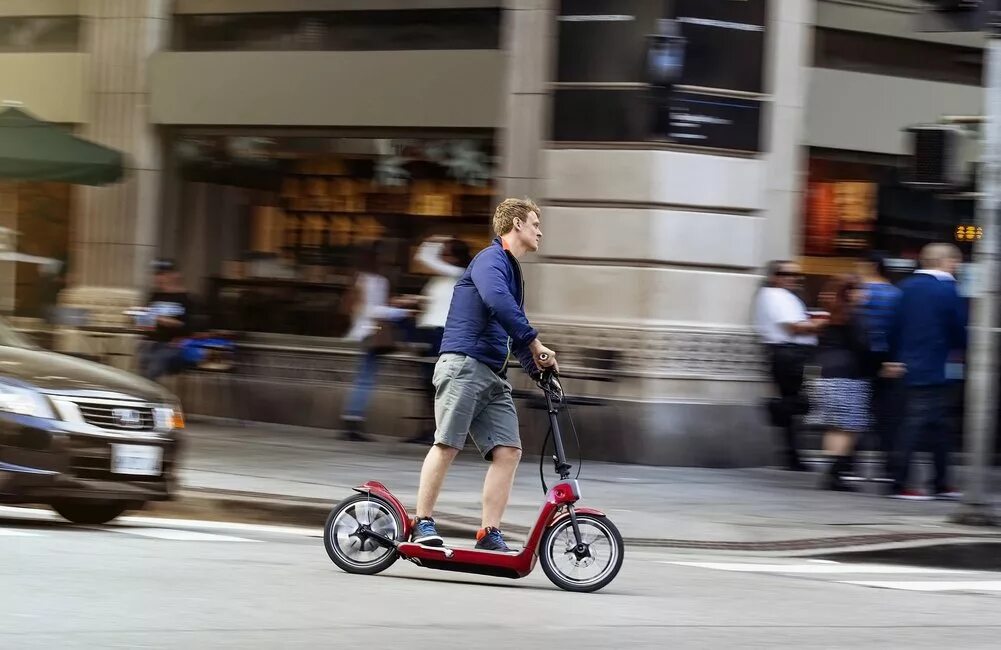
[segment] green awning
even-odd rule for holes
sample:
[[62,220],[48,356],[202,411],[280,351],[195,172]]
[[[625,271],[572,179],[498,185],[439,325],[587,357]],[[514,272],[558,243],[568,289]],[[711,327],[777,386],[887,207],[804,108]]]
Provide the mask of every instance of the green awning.
[[21,181],[49,181],[88,185],[102,185],[118,181],[123,176],[123,157],[121,153],[103,146],[81,139],[54,125],[38,119],[17,107],[9,107],[0,112],[0,180]]

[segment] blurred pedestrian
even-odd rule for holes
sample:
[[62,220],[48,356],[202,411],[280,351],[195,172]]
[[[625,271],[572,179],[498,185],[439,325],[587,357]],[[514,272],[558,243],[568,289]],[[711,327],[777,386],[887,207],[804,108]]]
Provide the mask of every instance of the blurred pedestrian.
[[183,365],[183,350],[180,343],[191,333],[191,322],[192,300],[185,287],[182,276],[172,260],[156,260],[153,264],[153,289],[139,323],[140,328],[147,331],[140,345],[138,362],[139,372],[143,377],[155,381],[163,376],[178,371]]
[[[891,357],[905,367],[906,404],[904,418],[895,447],[894,460],[894,484],[890,497],[910,500],[955,499],[961,496],[949,482],[948,467],[952,431],[949,423],[948,410],[951,393],[946,368],[951,353],[965,348],[967,317],[965,305],[957,290],[955,274],[962,260],[961,252],[954,245],[940,243],[927,245],[921,252],[921,269],[901,284],[902,294],[889,337]],[[914,452],[924,439],[930,443],[934,459],[933,496],[911,487],[909,482],[911,460]]]
[[[874,251],[859,262],[857,266],[865,296],[860,309],[865,323],[870,349],[880,363],[889,361],[889,332],[899,303],[901,292],[888,278],[885,253]],[[883,454],[883,465],[874,472],[874,481],[892,481],[891,456],[893,447],[903,414],[904,390],[902,377],[880,375],[874,378],[871,407],[871,434],[872,447]],[[858,474],[853,461],[850,473]]]
[[828,281],[820,295],[820,305],[830,313],[827,325],[819,335],[817,352],[811,364],[819,369],[819,376],[813,379],[810,392],[810,420],[826,427],[823,446],[830,463],[820,485],[822,489],[845,491],[853,489],[844,479],[850,467],[857,435],[867,431],[870,425],[871,380],[875,376],[880,359],[872,352],[863,315],[860,308],[865,298],[861,281],[853,276],[839,276]]
[[797,446],[797,419],[807,412],[806,398],[802,395],[804,367],[817,346],[817,335],[827,322],[822,318],[811,318],[801,297],[803,274],[798,264],[792,261],[780,260],[769,263],[766,278],[754,301],[754,322],[756,331],[766,348],[773,380],[780,396],[768,402],[772,425],[783,430],[783,458],[786,469],[793,471],[805,471]]
[[[415,259],[433,274],[423,289],[423,309],[417,320],[416,336],[419,342],[427,346],[426,355],[433,361],[421,363],[421,382],[427,394],[426,405],[429,419],[433,424],[434,414],[433,408],[435,392],[432,382],[435,363],[438,357],[455,284],[465,271],[471,260],[469,245],[462,240],[441,236],[435,236],[422,243],[415,254]],[[431,424],[407,442],[422,444],[433,444],[435,427]]]
[[346,338],[360,343],[364,351],[342,415],[343,435],[348,441],[368,441],[364,433],[367,410],[375,383],[380,356],[392,350],[396,342],[395,326],[411,315],[413,311],[403,307],[410,304],[403,298],[394,298],[391,305],[389,281],[383,272],[381,258],[382,248],[380,242],[374,241],[361,250],[356,275],[344,300],[352,305],[353,317],[352,324]]

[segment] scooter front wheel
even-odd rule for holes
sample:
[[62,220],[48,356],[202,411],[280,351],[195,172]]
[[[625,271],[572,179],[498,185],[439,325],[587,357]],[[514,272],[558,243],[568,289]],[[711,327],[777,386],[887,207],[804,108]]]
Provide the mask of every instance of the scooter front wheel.
[[571,520],[568,516],[559,520],[544,531],[539,550],[539,560],[545,573],[554,584],[565,590],[579,592],[593,592],[605,587],[615,578],[621,567],[624,555],[624,542],[616,526],[606,517],[583,513],[576,516],[581,536],[582,546],[578,548]]
[[403,540],[404,523],[394,507],[386,500],[370,494],[357,494],[342,501],[331,511],[324,528],[324,545],[330,559],[341,569],[350,573],[372,575],[388,569],[399,558],[396,548],[388,548],[364,533],[369,530],[389,539]]

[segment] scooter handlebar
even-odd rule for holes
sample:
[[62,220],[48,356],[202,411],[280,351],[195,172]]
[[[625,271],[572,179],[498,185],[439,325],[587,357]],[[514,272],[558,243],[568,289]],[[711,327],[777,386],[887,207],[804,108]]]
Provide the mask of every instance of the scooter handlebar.
[[[534,374],[533,377],[541,389],[562,401],[563,395],[563,390],[559,380],[559,375],[558,371],[552,368],[546,368]],[[549,354],[543,354],[539,357],[542,362],[549,358]]]

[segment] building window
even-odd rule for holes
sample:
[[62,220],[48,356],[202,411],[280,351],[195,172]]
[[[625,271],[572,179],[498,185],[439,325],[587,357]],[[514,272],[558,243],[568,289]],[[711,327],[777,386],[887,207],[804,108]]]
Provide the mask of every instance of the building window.
[[[767,19],[766,0],[670,0],[562,0],[557,18],[558,50],[552,129],[555,142],[652,142],[742,153],[759,151],[763,57]],[[651,72],[668,69],[675,73],[662,78]],[[684,41],[683,49],[671,44],[679,35]],[[660,67],[650,64],[656,56]]]
[[174,49],[180,51],[346,51],[409,50],[500,49],[500,9],[444,9],[440,10],[356,11],[199,15],[175,15]]
[[982,49],[892,37],[866,33],[823,28],[816,28],[815,33],[814,67],[816,67],[977,86],[982,84]]
[[[855,259],[864,252],[875,249],[885,251],[896,258],[917,259],[921,247],[928,243],[954,240],[959,225],[975,223],[974,201],[968,194],[948,195],[909,187],[905,181],[907,172],[896,157],[838,150],[811,148],[809,157],[807,186],[802,207],[802,262],[809,275],[824,276],[853,271]],[[970,250],[972,242],[960,240],[955,242],[966,252]]]
[[465,137],[388,138],[181,134],[172,141],[172,155],[178,175],[178,221],[172,225],[179,238],[174,256],[204,294],[212,328],[319,336],[343,336],[352,322],[341,300],[353,282],[360,250],[376,239],[384,244],[384,272],[395,294],[417,294],[429,278],[424,268],[413,260],[418,245],[434,235],[462,240],[474,254],[491,242],[490,212],[496,192],[497,156],[492,135],[470,133]]
[[0,52],[12,53],[23,52],[77,52],[80,47],[80,16],[43,16],[41,17],[10,17],[0,18]]

